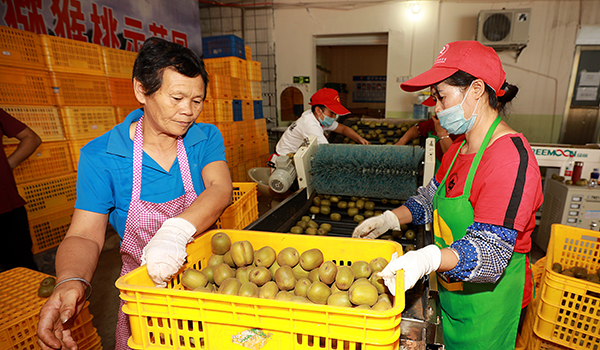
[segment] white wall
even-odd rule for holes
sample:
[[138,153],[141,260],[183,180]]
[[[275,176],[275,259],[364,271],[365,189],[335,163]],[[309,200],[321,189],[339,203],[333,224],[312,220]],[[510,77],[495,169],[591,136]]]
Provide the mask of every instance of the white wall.
[[510,8],[532,8],[529,44],[516,59],[514,51],[500,52],[509,83],[519,86],[520,91],[513,103],[508,121],[514,128],[525,133],[531,142],[557,142],[573,61],[574,45],[580,25],[600,25],[600,0],[573,1],[564,0],[559,1],[501,2],[474,2],[422,1],[420,13],[415,16],[410,11],[411,2],[391,2],[349,10],[312,8],[277,8],[274,13],[274,33],[276,53],[277,95],[284,91],[281,87],[292,82],[292,76],[310,76],[312,82],[308,88],[309,96],[316,91],[316,57],[315,36],[324,35],[358,33],[388,33],[388,78],[386,112],[388,117],[410,117],[416,94],[403,93],[395,79],[406,76],[414,76],[430,68],[441,47],[449,41],[475,39],[477,27],[477,16],[480,10]]

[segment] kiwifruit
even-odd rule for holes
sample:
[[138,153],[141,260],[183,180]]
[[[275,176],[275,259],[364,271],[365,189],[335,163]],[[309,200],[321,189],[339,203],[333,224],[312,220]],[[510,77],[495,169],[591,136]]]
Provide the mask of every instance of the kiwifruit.
[[337,207],[341,209],[346,209],[348,206],[348,202],[344,201],[340,201],[337,203]]
[[340,221],[341,219],[341,214],[339,213],[331,213],[330,215],[330,219],[333,221]]
[[331,210],[330,207],[331,206],[321,206],[320,209],[320,213],[324,215],[329,215]]
[[563,269],[561,264],[557,262],[555,262],[554,264],[553,262],[552,269],[553,271],[558,273],[562,272],[562,268]]
[[316,206],[312,206],[309,208],[309,212],[313,214],[318,214],[320,211],[320,207]]
[[304,231],[301,227],[297,226],[293,226],[290,230],[290,233],[298,234],[302,234]]

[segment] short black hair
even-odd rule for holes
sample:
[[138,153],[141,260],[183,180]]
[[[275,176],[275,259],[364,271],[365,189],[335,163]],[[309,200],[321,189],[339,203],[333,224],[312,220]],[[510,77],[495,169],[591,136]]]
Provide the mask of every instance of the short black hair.
[[311,106],[311,110],[313,114],[315,113],[315,109],[318,107],[323,111],[325,110],[323,109],[327,107],[324,105],[319,104],[317,105],[313,105]]
[[146,40],[139,52],[134,64],[132,78],[138,80],[141,84],[144,90],[144,94],[148,96],[153,94],[161,88],[164,70],[170,68],[187,77],[194,78],[198,76],[202,77],[205,87],[205,96],[207,90],[209,81],[204,62],[198,55],[191,50],[181,45],[156,37],[151,37]]
[[[489,97],[488,105],[500,113],[505,113],[506,104],[510,102],[515,97],[519,90],[517,86],[506,83],[502,87],[505,92],[504,96],[496,96],[496,92],[487,84],[485,84],[485,89]],[[459,87],[465,90],[470,86],[473,81],[477,79],[476,77],[463,71],[461,69],[443,81],[450,85]],[[436,88],[437,90],[437,83]]]

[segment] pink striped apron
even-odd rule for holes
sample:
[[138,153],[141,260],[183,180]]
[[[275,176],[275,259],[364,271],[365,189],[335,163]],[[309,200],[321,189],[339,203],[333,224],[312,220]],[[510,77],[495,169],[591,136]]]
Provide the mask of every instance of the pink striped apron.
[[[192,180],[187,157],[182,138],[178,136],[177,143],[177,156],[186,193],[180,197],[164,203],[153,203],[140,200],[142,174],[143,142],[142,124],[144,117],[143,115],[136,126],[134,137],[133,166],[133,178],[132,197],[126,222],[125,230],[120,249],[123,264],[120,277],[140,266],[143,249],[165,220],[179,215],[192,204],[197,197]],[[119,350],[130,349],[127,345],[131,332],[128,316],[122,312],[123,301],[121,299],[116,332],[116,344],[115,349]]]

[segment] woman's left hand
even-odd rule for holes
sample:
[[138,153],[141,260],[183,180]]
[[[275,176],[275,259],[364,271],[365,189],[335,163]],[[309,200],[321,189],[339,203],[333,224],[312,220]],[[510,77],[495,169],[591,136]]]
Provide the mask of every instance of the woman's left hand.
[[166,287],[166,283],[176,274],[183,265],[187,254],[186,247],[189,242],[193,241],[193,236],[196,231],[195,226],[186,220],[181,218],[171,218],[166,220],[154,236],[144,248],[142,258],[142,263],[147,265],[148,274],[157,287]]

